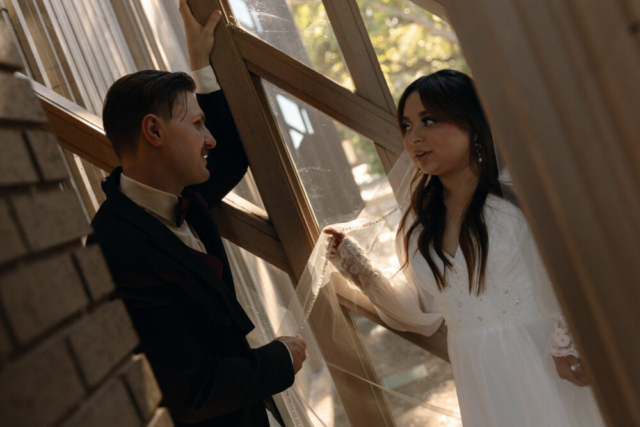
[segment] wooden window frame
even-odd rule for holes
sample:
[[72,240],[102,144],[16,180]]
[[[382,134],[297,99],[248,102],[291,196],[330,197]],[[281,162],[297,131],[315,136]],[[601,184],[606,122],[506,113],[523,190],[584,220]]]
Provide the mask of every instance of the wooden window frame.
[[[508,4],[491,0],[413,0],[453,24],[472,68],[499,146],[522,193],[523,207],[538,241],[562,305],[595,384],[595,393],[609,425],[640,425],[640,371],[636,368],[640,355],[640,343],[632,338],[640,321],[636,280],[640,275],[640,238],[635,220],[640,209],[637,143],[640,133],[626,112],[640,110],[637,77],[640,72],[636,23],[640,10],[627,1],[590,2],[590,11],[570,0],[514,1]],[[288,152],[267,103],[260,81],[265,79],[374,141],[387,171],[400,148],[391,107],[354,1],[325,0],[325,5],[356,86],[354,94],[239,29],[220,25],[212,58],[219,80],[226,91],[269,216],[227,202],[213,210],[226,238],[299,278],[319,230]],[[59,136],[62,145],[108,170],[115,165],[112,152],[98,126],[79,113],[75,115],[55,104],[48,104],[49,125]],[[358,401],[342,400],[353,425],[393,425],[388,409],[377,390],[360,386],[332,371],[337,387],[351,386],[381,402],[380,408],[363,408]],[[214,9],[222,9],[229,19],[232,10],[226,0],[189,0],[193,11],[202,23]],[[598,62],[598,24],[604,25],[620,44],[605,63]],[[403,333],[408,340],[446,357],[445,336],[439,333],[429,339]],[[349,361],[362,376],[377,381],[370,362],[365,357]],[[342,300],[341,304],[381,323],[367,303]],[[551,108],[532,114],[511,94]],[[593,162],[604,145],[619,162]],[[605,178],[608,184],[591,185],[585,170]],[[530,20],[542,13],[556,18],[536,27]],[[266,244],[279,249],[277,260],[269,260],[270,253],[259,252]],[[352,49],[370,59],[369,65],[353,62]],[[358,340],[356,327],[345,331],[345,340]],[[323,341],[322,328],[313,327],[321,346]],[[585,134],[578,131],[586,122],[593,132]],[[593,200],[608,200],[605,212]],[[558,48],[567,50],[565,58],[554,57]],[[323,348],[323,355],[330,360],[334,349]],[[572,161],[563,164],[548,152]],[[346,324],[353,326],[349,311],[345,311]],[[614,234],[607,223],[621,226]],[[618,286],[602,288],[602,284],[612,281]],[[562,120],[551,112],[563,110]],[[532,130],[542,133],[532,141]]]
[[[235,26],[218,26],[215,45],[211,60],[221,85],[224,89],[252,168],[253,175],[271,220],[289,260],[295,284],[300,278],[320,231],[295,167],[271,110],[260,79],[266,80],[373,140],[385,168],[388,172],[402,149],[395,117],[395,107],[355,0],[341,0],[324,4],[339,42],[356,87],[353,93]],[[314,313],[322,312],[322,306],[331,302],[327,289],[321,291],[316,302],[319,310],[311,312],[309,320],[351,424],[378,426],[395,424],[390,409],[382,391],[332,368],[330,364],[336,358],[340,358],[340,365],[349,367],[350,371],[374,383],[380,383],[355,324],[352,309],[383,325],[373,309],[341,297],[344,329],[326,331]],[[234,22],[232,10],[227,0],[188,0],[195,18],[203,24],[215,9],[222,10],[227,22]],[[442,332],[432,337],[417,337],[413,341],[437,355],[446,357],[446,341]],[[345,343],[342,348],[335,348],[335,342]],[[373,406],[365,402],[377,402]],[[363,62],[363,51],[367,61]]]
[[[263,78],[372,140],[386,171],[390,170],[402,149],[395,117],[395,106],[371,43],[355,0],[325,0],[325,6],[356,87],[355,94],[237,27],[219,25],[216,36],[216,47],[211,57],[219,80],[224,88],[246,149],[260,194],[269,213],[232,194],[212,210],[223,237],[291,275],[294,283],[298,282],[319,233],[318,226],[293,162],[274,118],[262,85]],[[120,164],[103,132],[101,119],[42,85],[35,84],[34,88],[50,120],[43,128],[56,134],[62,147],[103,170],[110,171]],[[447,361],[445,326],[432,337],[392,330],[379,318],[370,302],[365,298],[355,301],[339,295],[345,327],[338,340],[352,345],[334,349],[335,331],[325,331],[312,313],[310,323],[326,360],[340,357],[340,364],[372,382],[379,383],[353,318],[353,311],[391,330],[409,341]],[[384,426],[395,424],[382,390],[330,368],[347,415],[352,425]],[[203,22],[214,8],[222,9],[230,22],[232,12],[227,0],[218,1],[190,0],[195,16]],[[329,294],[321,292],[316,305],[331,304]],[[376,402],[374,407],[364,402]]]

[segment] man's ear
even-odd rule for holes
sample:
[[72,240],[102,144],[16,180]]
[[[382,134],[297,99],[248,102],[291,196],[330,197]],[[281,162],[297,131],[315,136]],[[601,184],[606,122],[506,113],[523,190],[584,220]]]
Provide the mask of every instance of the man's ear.
[[161,146],[163,142],[162,139],[163,134],[162,123],[161,119],[157,116],[153,114],[148,114],[142,119],[141,133],[145,141],[154,146],[155,147]]

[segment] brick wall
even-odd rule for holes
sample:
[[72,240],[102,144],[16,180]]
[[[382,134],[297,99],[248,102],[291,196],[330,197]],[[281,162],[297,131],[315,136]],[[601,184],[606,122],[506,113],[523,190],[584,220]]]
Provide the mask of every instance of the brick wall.
[[133,355],[132,350],[139,341],[122,302],[108,300],[113,286],[106,264],[98,247],[83,248],[81,238],[91,231],[77,194],[66,184],[68,173],[53,135],[37,130],[38,125],[45,121],[45,115],[28,82],[13,75],[22,65],[4,22],[0,22],[0,423],[3,427],[74,426],[149,426],[164,427],[173,425],[167,410],[158,407],[161,394],[145,355]]

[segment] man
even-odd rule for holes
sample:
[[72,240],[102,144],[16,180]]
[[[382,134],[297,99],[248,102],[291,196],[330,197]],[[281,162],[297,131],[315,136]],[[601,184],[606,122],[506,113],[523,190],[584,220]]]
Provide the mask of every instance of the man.
[[305,358],[305,342],[294,337],[282,337],[260,348],[251,349],[244,338],[254,327],[236,299],[230,265],[209,207],[218,202],[241,180],[249,165],[223,93],[219,88],[208,59],[214,43],[213,32],[222,14],[215,12],[205,27],[198,25],[184,0],[179,7],[185,23],[191,65],[200,95],[194,95],[195,83],[187,74],[145,71],[126,76],[114,83],[106,97],[103,114],[105,131],[122,163],[102,184],[107,198],[93,220],[94,233],[88,242],[100,244],[117,286],[116,295],[124,300],[140,339],[140,351],[147,354],[163,393],[163,404],[169,408],[177,425],[220,426],[272,426],[282,422],[271,396],[290,387]]

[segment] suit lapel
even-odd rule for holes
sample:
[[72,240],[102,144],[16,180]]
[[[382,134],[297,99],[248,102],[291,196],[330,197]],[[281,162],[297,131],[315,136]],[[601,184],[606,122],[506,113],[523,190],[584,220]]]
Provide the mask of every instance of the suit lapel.
[[204,245],[208,254],[215,256],[222,261],[223,265],[222,281],[235,293],[235,288],[230,265],[223,243],[216,225],[207,206],[194,200],[186,218],[187,223],[193,228]]
[[[213,288],[220,296],[241,332],[246,335],[252,330],[254,326],[238,302],[232,285],[228,285],[216,277],[207,264],[193,254],[191,249],[185,244],[161,222],[132,201],[123,194],[118,192],[118,194],[112,194],[113,202],[119,204],[115,211],[120,217],[136,226],[148,236],[148,242],[164,252],[167,256],[172,258],[182,265],[187,271],[197,279],[199,286],[207,286]],[[200,219],[199,230],[195,230],[206,240],[214,240],[213,244],[203,242],[209,251],[209,247],[217,253],[209,252],[214,256],[220,255],[226,271],[230,270],[227,258],[222,247],[222,251],[215,243],[216,237],[220,240],[218,233],[212,235],[211,230],[217,231],[213,223],[207,228],[204,220]]]

